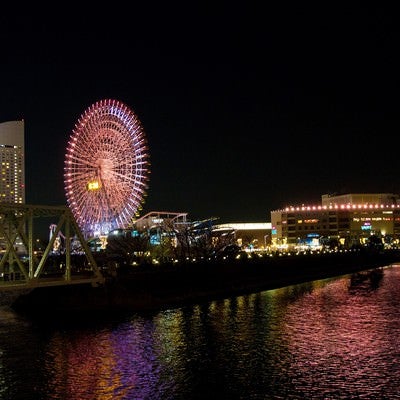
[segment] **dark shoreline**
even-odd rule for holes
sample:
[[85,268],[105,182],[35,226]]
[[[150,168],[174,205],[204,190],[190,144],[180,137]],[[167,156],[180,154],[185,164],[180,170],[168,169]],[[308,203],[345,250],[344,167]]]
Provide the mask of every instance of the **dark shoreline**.
[[94,287],[87,285],[72,285],[36,288],[27,294],[19,296],[12,305],[15,310],[27,313],[67,313],[90,312],[96,313],[136,311],[151,311],[252,293],[323,279],[336,277],[400,263],[400,250],[391,250],[378,253],[363,251],[354,252],[288,256],[259,258],[250,260],[229,260],[189,264],[149,266],[141,268],[122,270],[114,277],[108,277],[104,286]]

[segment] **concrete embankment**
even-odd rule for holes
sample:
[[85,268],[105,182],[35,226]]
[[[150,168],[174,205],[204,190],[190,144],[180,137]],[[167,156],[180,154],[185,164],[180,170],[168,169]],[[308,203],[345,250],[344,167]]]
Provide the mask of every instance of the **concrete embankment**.
[[105,286],[95,287],[88,285],[74,285],[38,288],[18,298],[12,306],[17,310],[42,312],[49,311],[73,312],[84,311],[97,311],[101,312],[121,310],[140,311],[152,310],[255,292],[277,288],[299,283],[349,274],[393,264],[400,263],[400,250],[377,253],[362,251],[357,252],[265,257],[248,260],[236,260],[140,267],[135,267],[119,271],[115,277],[108,277]]

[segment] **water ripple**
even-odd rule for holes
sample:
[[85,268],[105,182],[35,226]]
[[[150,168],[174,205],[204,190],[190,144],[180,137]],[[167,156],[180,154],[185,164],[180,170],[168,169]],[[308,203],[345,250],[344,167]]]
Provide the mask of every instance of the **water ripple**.
[[149,314],[137,314],[107,322],[91,324],[75,324],[59,327],[48,324],[44,326],[22,318],[6,308],[0,308],[0,399],[78,399],[82,400],[105,399],[193,399],[216,398],[243,399],[344,399],[361,398],[370,399],[399,398],[400,376],[400,319],[398,315],[400,304],[400,267],[387,267],[378,282],[367,275],[325,280]]

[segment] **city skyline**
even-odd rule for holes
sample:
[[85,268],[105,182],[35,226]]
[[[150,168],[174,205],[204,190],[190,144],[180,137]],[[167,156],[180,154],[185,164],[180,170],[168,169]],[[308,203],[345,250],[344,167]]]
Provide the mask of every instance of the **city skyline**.
[[397,24],[390,9],[349,6],[345,9],[315,8],[303,6],[286,10],[277,5],[265,11],[254,9],[249,5],[239,9],[219,7],[189,11],[182,9],[149,10],[144,5],[137,9],[134,21],[117,9],[108,10],[110,19],[102,15],[94,21],[87,9],[54,21],[47,10],[34,18],[24,9],[13,17],[5,13],[0,20],[4,59],[0,68],[0,122],[25,119],[26,201],[31,204],[66,204],[63,177],[64,158],[69,136],[78,118],[87,107],[101,99],[112,98],[123,102],[132,108],[142,122],[148,139],[151,169],[147,199],[143,206],[143,213],[160,210],[187,212],[191,220],[218,216],[221,222],[268,221],[270,211],[291,204],[319,202],[320,196],[326,193],[399,193],[397,150],[393,142],[400,126],[398,94],[398,62],[395,51],[399,35]]

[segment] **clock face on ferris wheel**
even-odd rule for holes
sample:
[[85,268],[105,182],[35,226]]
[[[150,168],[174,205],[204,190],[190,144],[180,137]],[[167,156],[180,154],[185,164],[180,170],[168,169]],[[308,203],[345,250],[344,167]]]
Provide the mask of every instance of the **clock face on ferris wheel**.
[[64,187],[68,204],[78,224],[86,236],[93,236],[105,234],[114,229],[128,227],[140,209],[146,194],[149,171],[147,140],[141,123],[135,113],[123,103],[115,100],[102,100],[92,105],[80,116],[70,137],[67,148],[64,164]]

